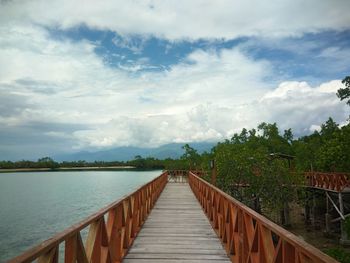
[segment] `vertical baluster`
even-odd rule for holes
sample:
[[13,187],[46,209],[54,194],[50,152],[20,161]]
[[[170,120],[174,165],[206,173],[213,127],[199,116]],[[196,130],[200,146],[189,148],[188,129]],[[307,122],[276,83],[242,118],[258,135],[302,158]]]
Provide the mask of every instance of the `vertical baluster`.
[[66,239],[65,242],[65,263],[75,263],[77,259],[77,234],[74,234]]
[[129,208],[130,210],[129,203],[129,198],[126,198],[123,202],[123,221],[124,233],[123,248],[125,252],[129,247],[130,239],[130,221]]
[[238,242],[238,254],[239,262],[244,263],[243,254],[244,245],[243,242],[243,213],[242,209],[237,207],[238,208],[237,219],[236,226],[237,224],[237,230],[238,236],[237,234]]
[[137,191],[134,196],[134,212],[133,218],[132,229],[133,237],[135,237],[136,236],[140,226],[139,220],[140,216],[139,213],[140,209],[139,200],[139,191]]
[[109,247],[109,240],[107,232],[106,225],[104,217],[102,217],[101,224],[101,229],[100,227],[101,235],[101,248],[100,246],[101,251],[101,255],[100,262],[106,263],[110,263],[111,261],[111,257]]
[[76,263],[74,262],[83,263],[88,263],[88,261],[83,243],[79,232],[76,233],[65,240],[65,263]]
[[260,229],[261,239],[262,251],[260,251],[260,253],[263,252],[265,260],[268,263],[272,262],[275,255],[275,248],[273,243],[271,230],[261,225]]
[[77,236],[77,262],[80,263],[88,263],[88,259],[86,253],[85,247],[84,247],[82,239],[80,234],[78,231]]
[[101,256],[101,250],[102,242],[101,244],[102,239],[101,226],[102,218],[99,218],[90,225],[88,236],[86,244],[86,251],[87,257],[89,262],[94,263],[100,262]]
[[58,249],[59,251],[58,245],[57,245],[46,253],[42,255],[38,258],[38,263],[58,263]]
[[107,233],[109,236],[109,244],[111,259],[112,262],[119,262],[122,260],[123,254],[123,245],[124,233],[122,225],[123,219],[123,204],[119,204],[117,207],[110,211],[110,215],[108,219],[107,229]]
[[145,191],[144,187],[141,191],[141,195],[140,202],[141,208],[140,210],[141,214],[140,216],[141,222],[140,222],[142,225],[145,219]]

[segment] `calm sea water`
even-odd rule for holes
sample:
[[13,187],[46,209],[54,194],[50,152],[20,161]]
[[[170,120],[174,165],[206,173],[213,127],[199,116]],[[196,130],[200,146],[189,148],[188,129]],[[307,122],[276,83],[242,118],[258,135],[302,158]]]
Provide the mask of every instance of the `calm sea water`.
[[0,173],[0,262],[3,262],[19,254],[29,248],[47,239],[56,233],[61,231],[73,224],[78,222],[108,204],[131,192],[135,189],[159,175],[160,171],[143,172],[125,171],[77,171],[73,172],[50,172],[28,173]]

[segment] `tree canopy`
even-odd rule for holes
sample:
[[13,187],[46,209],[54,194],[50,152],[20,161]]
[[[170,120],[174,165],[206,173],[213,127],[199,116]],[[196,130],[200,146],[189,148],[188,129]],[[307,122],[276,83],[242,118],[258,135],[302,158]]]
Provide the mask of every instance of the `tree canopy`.
[[340,88],[337,93],[337,96],[342,100],[346,100],[347,98],[347,102],[346,102],[350,107],[350,76],[346,76],[342,81],[342,82],[345,86],[345,88]]

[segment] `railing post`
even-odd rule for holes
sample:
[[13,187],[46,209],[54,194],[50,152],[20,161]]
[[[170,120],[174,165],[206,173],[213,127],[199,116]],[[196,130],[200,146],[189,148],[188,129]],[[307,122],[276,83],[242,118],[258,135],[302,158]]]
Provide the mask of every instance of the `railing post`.
[[215,231],[220,239],[226,251],[232,262],[238,262],[242,263],[251,262],[279,262],[283,263],[292,262],[325,263],[334,263],[338,262],[305,242],[299,239],[291,233],[270,221],[256,212],[192,173],[190,173],[189,178],[190,186],[201,205]]
[[[348,238],[348,235],[347,230],[345,226],[345,220],[341,220],[341,236],[340,243],[345,244],[349,244],[350,242]],[[341,192],[338,193],[339,202],[339,206],[341,214],[345,215],[344,214],[344,210],[343,197]]]

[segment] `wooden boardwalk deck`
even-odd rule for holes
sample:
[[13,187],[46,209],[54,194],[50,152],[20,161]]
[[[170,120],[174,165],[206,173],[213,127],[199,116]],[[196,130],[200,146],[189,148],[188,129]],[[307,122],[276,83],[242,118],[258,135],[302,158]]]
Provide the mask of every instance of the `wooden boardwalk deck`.
[[123,261],[124,263],[137,262],[143,263],[150,262],[182,262],[186,263],[211,262],[230,262],[230,261],[217,236],[212,228],[199,203],[187,183],[168,183],[140,232],[134,242],[128,254]]

